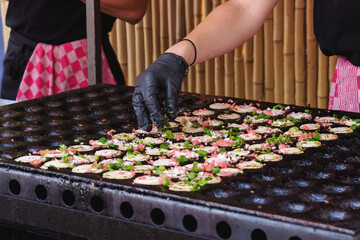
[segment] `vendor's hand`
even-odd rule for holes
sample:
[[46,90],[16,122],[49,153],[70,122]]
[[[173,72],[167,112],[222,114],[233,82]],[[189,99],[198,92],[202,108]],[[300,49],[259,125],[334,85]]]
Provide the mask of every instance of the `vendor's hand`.
[[153,122],[159,130],[165,125],[163,109],[159,100],[159,94],[161,91],[165,91],[165,112],[169,119],[172,120],[176,118],[178,101],[178,95],[181,89],[182,82],[188,71],[188,64],[182,57],[172,53],[164,53],[142,73],[136,78],[136,85],[132,101],[140,128],[146,131],[151,131]]

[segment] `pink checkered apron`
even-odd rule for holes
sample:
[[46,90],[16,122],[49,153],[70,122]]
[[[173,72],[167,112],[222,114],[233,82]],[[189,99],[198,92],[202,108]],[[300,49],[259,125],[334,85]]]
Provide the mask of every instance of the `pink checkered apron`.
[[354,112],[360,112],[360,67],[352,65],[345,57],[341,56],[338,59],[333,79],[329,96],[329,103],[328,108],[332,110],[338,110]]
[[[37,44],[31,57],[26,67],[18,92],[16,100],[21,101],[33,99],[79,88],[88,86],[87,48],[87,40],[85,39],[75,41],[56,46],[42,43]],[[117,84],[111,72],[103,50],[102,51],[102,79],[103,83],[112,84]]]

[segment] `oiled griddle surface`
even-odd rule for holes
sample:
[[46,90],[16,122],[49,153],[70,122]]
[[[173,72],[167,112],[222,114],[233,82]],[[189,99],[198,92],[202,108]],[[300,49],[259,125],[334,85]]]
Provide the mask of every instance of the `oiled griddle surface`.
[[[321,148],[307,150],[305,154],[285,156],[283,161],[272,163],[259,170],[247,170],[244,174],[226,179],[222,183],[209,186],[203,190],[193,193],[184,193],[166,192],[160,187],[141,187],[132,185],[130,181],[120,181],[102,180],[103,184],[113,184],[129,186],[135,189],[146,189],[158,193],[186,197],[189,201],[194,203],[207,202],[220,204],[234,209],[238,208],[246,212],[266,216],[274,215],[292,222],[323,224],[331,229],[345,229],[343,231],[358,232],[360,228],[360,137],[358,129],[353,134],[341,135],[338,140],[328,142]],[[24,164],[18,164],[11,160],[16,157],[47,148],[56,148],[61,144],[70,145],[74,144],[74,138],[86,143],[89,139],[97,139],[106,134],[109,130],[114,129],[118,132],[131,132],[137,125],[131,102],[133,88],[117,86],[99,85],[7,106],[0,107],[0,156],[6,166],[23,167],[24,171],[34,167]],[[193,110],[206,107],[213,102],[214,96],[204,96],[182,92],[179,107],[181,111]],[[335,113],[340,117],[344,115],[354,118],[360,118],[360,114],[312,109],[313,115],[326,116]],[[77,177],[100,180],[100,175],[78,174]],[[75,176],[70,171],[65,170],[58,172],[68,177]],[[232,99],[237,103],[258,103],[241,99]],[[270,103],[260,103],[261,108],[275,105]],[[301,111],[305,108],[292,107],[290,111]]]

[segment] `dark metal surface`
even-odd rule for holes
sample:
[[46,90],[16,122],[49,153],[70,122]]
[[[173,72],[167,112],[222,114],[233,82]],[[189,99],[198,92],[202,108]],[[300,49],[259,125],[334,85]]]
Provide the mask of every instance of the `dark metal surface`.
[[[0,202],[2,203],[0,207],[1,211],[0,216],[3,221],[21,223],[20,227],[23,229],[36,232],[38,236],[41,231],[41,236],[48,237],[55,239],[100,239],[104,240],[111,239],[169,239],[169,235],[173,239],[208,239],[208,238],[192,235],[155,226],[151,226],[138,223],[100,215],[91,213],[86,213],[62,207],[56,207],[38,202],[28,201],[21,199],[10,197],[0,195]],[[17,224],[12,224],[16,226]]]
[[[225,210],[215,204],[204,204],[184,198],[168,198],[150,191],[140,192],[140,189],[130,188],[93,181],[93,182],[83,178],[67,177],[62,174],[51,173],[44,175],[39,174],[35,171],[27,172],[25,167],[21,171],[0,167],[0,217],[2,221],[20,224],[41,229],[43,234],[50,230],[50,236],[54,236],[54,233],[64,234],[74,237],[81,237],[87,239],[118,239],[119,235],[127,239],[133,238],[160,239],[181,239],[212,239],[216,238],[235,239],[266,239],[264,238],[252,238],[253,234],[264,232],[268,239],[289,239],[294,236],[303,239],[357,239],[354,235],[336,232],[326,229],[305,226],[300,223],[291,223],[284,221],[252,215],[239,213],[235,211]],[[14,181],[18,182],[21,189],[20,193],[14,194]],[[69,201],[69,191],[74,195],[74,202]],[[188,218],[195,219],[196,223],[184,220]]]
[[[95,174],[73,174],[69,171],[46,171],[24,164],[17,164],[10,159],[21,155],[47,148],[56,148],[59,144],[72,145],[75,138],[84,141],[98,138],[111,129],[130,132],[137,124],[130,104],[132,88],[117,86],[96,85],[91,87],[11,105],[0,108],[0,156],[3,160],[0,165],[0,206],[5,207],[0,212],[1,220],[42,228],[49,230],[55,223],[50,215],[59,222],[72,220],[55,216],[63,212],[70,216],[74,213],[74,219],[87,218],[112,219],[111,225],[118,227],[131,225],[135,228],[138,224],[158,234],[174,231],[185,237],[248,239],[266,234],[268,239],[288,239],[293,236],[302,239],[359,239],[360,221],[360,197],[359,193],[360,175],[360,135],[358,131],[350,135],[345,135],[321,148],[307,151],[305,155],[286,157],[283,161],[271,164],[260,170],[246,171],[243,175],[226,179],[222,183],[208,187],[197,193],[177,193],[164,191],[159,187],[141,187],[133,185],[130,181],[115,181],[105,180]],[[213,97],[185,93],[181,95],[180,110],[187,111],[205,107],[213,101]],[[86,228],[82,222],[82,232],[74,229],[74,224],[62,224],[63,230],[56,226],[54,231],[75,236],[88,238],[84,229],[98,233],[100,227]],[[32,221],[33,209],[48,220]],[[334,113],[313,109],[314,115],[328,115]],[[360,118],[359,114],[336,112],[339,117],[343,114],[355,118]],[[233,99],[238,103],[251,102],[245,100]],[[261,103],[261,107],[272,106],[268,103]],[[130,231],[129,235],[139,233]],[[290,111],[303,109],[293,108]]]

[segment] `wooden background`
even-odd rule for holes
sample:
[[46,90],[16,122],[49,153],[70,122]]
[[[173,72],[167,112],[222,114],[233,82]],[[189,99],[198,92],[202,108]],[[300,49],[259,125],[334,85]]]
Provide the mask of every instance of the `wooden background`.
[[[327,108],[329,89],[337,58],[324,56],[319,49],[313,30],[313,0],[281,0],[257,34],[250,40],[233,51],[225,55],[190,68],[189,73],[183,84],[183,91],[221,95],[289,104],[294,104],[302,106],[309,104],[313,107]],[[142,21],[135,25],[131,25],[117,19],[110,38],[116,52],[128,85],[134,85],[136,76],[152,63],[156,58],[170,46],[182,38],[197,25],[213,9],[225,0],[150,0],[147,12]],[[1,1],[2,18],[4,19],[7,5],[7,1]],[[4,41],[6,45],[9,34],[9,29],[4,28]]]

